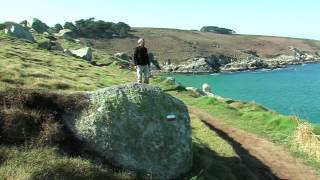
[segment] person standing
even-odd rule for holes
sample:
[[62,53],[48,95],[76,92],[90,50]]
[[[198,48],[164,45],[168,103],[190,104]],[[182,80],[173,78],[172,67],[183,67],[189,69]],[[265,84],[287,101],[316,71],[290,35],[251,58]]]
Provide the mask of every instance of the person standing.
[[137,72],[137,81],[138,83],[142,83],[149,84],[150,68],[150,62],[147,49],[145,46],[145,40],[142,38],[141,37],[138,41],[138,48],[137,46],[134,50],[134,65]]

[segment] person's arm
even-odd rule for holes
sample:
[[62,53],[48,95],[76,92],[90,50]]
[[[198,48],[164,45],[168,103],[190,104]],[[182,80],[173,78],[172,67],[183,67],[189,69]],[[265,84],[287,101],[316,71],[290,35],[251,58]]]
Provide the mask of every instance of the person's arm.
[[137,49],[136,47],[134,50],[134,55],[133,59],[134,63],[134,66],[137,66],[137,60],[138,56],[137,52],[138,54]]
[[150,61],[148,51],[146,47],[146,56],[148,63],[149,68],[150,66]]

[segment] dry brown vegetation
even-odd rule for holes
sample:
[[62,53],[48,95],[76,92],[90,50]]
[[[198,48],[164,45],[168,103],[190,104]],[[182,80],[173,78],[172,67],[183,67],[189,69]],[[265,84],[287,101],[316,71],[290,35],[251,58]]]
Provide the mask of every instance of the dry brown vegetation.
[[293,46],[305,52],[313,54],[318,51],[320,51],[320,41],[280,37],[261,36],[249,35],[226,35],[204,32],[172,29],[150,28],[135,28],[131,34],[133,36],[121,39],[101,39],[97,40],[89,39],[85,39],[88,43],[93,44],[96,49],[102,50],[111,54],[123,51],[132,54],[133,49],[136,45],[136,42],[139,37],[144,37],[150,52],[154,53],[158,58],[162,62],[170,58],[174,62],[180,62],[191,57],[217,55],[223,55],[240,59],[248,56],[248,51],[255,52],[258,56],[267,58],[276,56],[282,54],[290,55],[292,53],[289,49],[289,46]]
[[299,125],[299,126],[296,133],[296,138],[298,146],[301,150],[320,160],[320,139],[319,135],[315,135],[313,132],[313,128],[310,124],[306,123],[303,123]]
[[6,144],[22,144],[32,142],[32,143],[49,144],[66,144],[71,142],[65,142],[65,140],[70,140],[71,136],[64,125],[62,118],[62,115],[81,107],[85,107],[84,95],[81,94],[65,95],[55,93],[51,93],[43,91],[15,89],[8,89],[8,90],[0,93],[0,142]]

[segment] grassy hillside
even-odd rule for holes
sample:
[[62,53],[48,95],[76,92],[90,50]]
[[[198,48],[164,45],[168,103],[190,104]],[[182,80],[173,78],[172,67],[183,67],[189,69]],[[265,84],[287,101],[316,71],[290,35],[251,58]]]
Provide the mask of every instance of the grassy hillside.
[[[94,89],[106,87],[127,82],[133,81],[134,77],[134,73],[131,71],[120,69],[120,67],[114,64],[102,67],[92,65],[85,60],[74,58],[58,51],[50,51],[38,48],[37,43],[31,44],[21,40],[11,38],[0,32],[0,89],[4,89],[6,87],[14,87],[40,89],[54,90],[73,91],[94,90]],[[94,51],[95,57],[95,61],[106,63],[112,62],[108,55]],[[65,48],[74,48],[81,47],[81,45],[68,42],[62,42]],[[38,40],[41,37],[37,37]]]
[[225,35],[206,32],[158,28],[134,28],[131,37],[120,39],[108,39],[86,40],[87,42],[91,42],[96,49],[102,50],[111,54],[118,52],[125,52],[132,54],[133,49],[136,45],[137,37],[144,37],[146,40],[146,45],[149,49],[149,51],[155,54],[161,62],[170,59],[174,62],[179,62],[192,57],[203,56],[208,56],[213,54],[218,55],[223,55],[236,58],[244,58],[248,56],[247,51],[252,51],[257,53],[261,57],[273,57],[282,54],[292,54],[288,47],[289,46],[293,46],[303,51],[313,54],[317,51],[320,51],[320,41],[280,37],[261,36],[251,35]]
[[[80,91],[94,90],[114,85],[135,81],[135,73],[131,70],[120,68],[108,54],[113,51],[118,52],[125,48],[131,49],[136,44],[136,38],[130,38],[104,41],[96,40],[94,47],[94,60],[102,64],[111,64],[107,66],[95,66],[84,60],[75,58],[58,51],[51,51],[40,49],[36,43],[32,44],[7,36],[0,32],[0,125],[1,129],[0,140],[0,177],[7,179],[99,179],[103,178],[124,179],[153,179],[151,174],[134,172],[111,165],[104,161],[96,154],[87,149],[83,149],[80,142],[76,141],[73,136],[64,129],[59,114],[78,98],[69,94]],[[164,84],[157,77],[151,81],[166,90],[173,89],[170,93],[187,103],[198,107],[218,117],[234,126],[247,130],[290,148],[290,140],[297,125],[293,117],[282,116],[257,105],[242,103],[227,104],[211,98],[195,98],[186,92]],[[187,179],[259,179],[253,171],[240,158],[234,148],[207,127],[196,116],[191,115],[192,121],[192,132],[194,148],[194,165],[191,171],[182,178]],[[238,36],[226,37],[218,35],[187,31],[173,30],[165,30],[164,34],[171,31],[173,36],[161,39],[161,43],[177,43],[182,41],[174,34],[178,33],[189,34],[199,34],[198,40],[202,42],[210,42],[209,36],[217,36],[227,38],[237,38]],[[81,48],[82,44],[62,40],[59,42],[66,48]],[[298,151],[293,151],[308,160],[316,168],[320,169],[318,161]],[[44,103],[45,108],[40,108],[32,103]],[[142,33],[149,29],[141,29],[134,33]],[[160,44],[160,35],[156,33],[153,35],[158,38]],[[42,35],[36,35],[36,39],[42,39]],[[166,52],[168,46],[163,46],[162,50]],[[162,32],[163,28],[152,32]],[[104,43],[111,43],[108,47]],[[181,48],[190,48],[188,45]],[[307,44],[301,44],[309,48]],[[190,53],[182,50],[180,52]]]
[[[152,179],[152,174],[135,172],[118,167],[114,167],[96,154],[85,148],[65,128],[59,115],[66,109],[70,109],[70,105],[76,105],[74,100],[79,100],[81,96],[67,95],[74,92],[91,90],[134,81],[136,76],[133,71],[121,68],[115,62],[108,66],[101,67],[92,65],[85,60],[75,58],[56,51],[50,51],[39,48],[37,44],[31,44],[19,39],[12,38],[0,33],[0,88],[0,109],[0,177],[7,179],[136,179]],[[195,178],[240,179],[255,178],[254,174],[243,164],[231,146],[217,135],[213,133],[194,116],[192,116],[193,140],[195,151],[195,163],[193,169],[183,177],[184,179]],[[102,63],[114,61],[108,55],[94,48],[95,60]],[[73,48],[81,47],[82,45],[62,40],[59,41],[64,47]],[[35,33],[35,38],[39,41],[44,37]]]

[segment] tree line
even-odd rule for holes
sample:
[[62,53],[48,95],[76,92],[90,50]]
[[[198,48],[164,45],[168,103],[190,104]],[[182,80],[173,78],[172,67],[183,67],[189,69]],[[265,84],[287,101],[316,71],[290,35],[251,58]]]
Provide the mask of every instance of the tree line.
[[223,28],[215,26],[205,26],[201,28],[200,31],[203,32],[209,32],[221,34],[233,34],[237,33],[235,31],[231,29]]
[[57,24],[53,27],[58,31],[59,31],[63,29],[71,29],[75,36],[81,37],[92,38],[102,38],[123,37],[127,37],[131,28],[129,25],[123,22],[114,23],[112,22],[106,22],[102,20],[95,21],[95,18],[91,18],[87,19],[82,19],[75,21],[75,23],[71,22],[67,22],[62,26],[61,24]]

